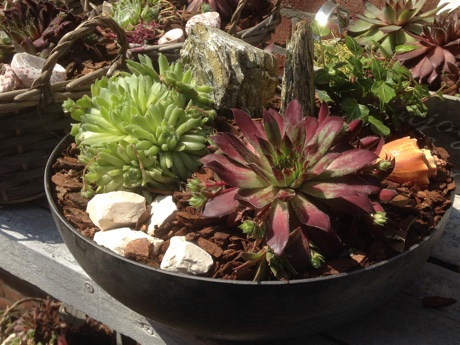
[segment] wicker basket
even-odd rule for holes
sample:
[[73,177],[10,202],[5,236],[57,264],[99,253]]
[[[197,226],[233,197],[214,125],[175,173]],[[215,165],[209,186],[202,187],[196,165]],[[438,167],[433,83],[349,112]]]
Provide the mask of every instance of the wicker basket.
[[[90,92],[90,88],[93,81],[105,75],[110,75],[116,70],[124,67],[127,51],[129,47],[125,33],[115,21],[109,18],[101,17],[94,17],[80,25],[73,31],[64,36],[50,54],[44,65],[40,76],[34,82],[30,89],[12,91],[0,93],[0,204],[18,203],[35,199],[42,196],[44,192],[43,178],[45,165],[49,155],[57,144],[70,130],[71,117],[63,113],[62,102],[67,99],[77,99]],[[76,40],[83,36],[94,32],[97,27],[109,28],[116,34],[118,43],[120,47],[119,53],[110,66],[102,68],[91,73],[76,79],[50,84],[50,77],[59,57],[69,50]]]
[[[270,39],[272,34],[277,26],[280,22],[281,18],[280,14],[281,0],[275,0],[271,13],[263,20],[253,27],[236,32],[241,13],[246,5],[247,0],[240,0],[238,5],[230,21],[228,32],[248,43],[256,46],[266,42]],[[181,49],[184,43],[172,43],[160,45],[144,45],[140,47],[135,47],[128,50],[128,58],[136,58],[136,55],[143,54],[150,56],[152,60],[156,61],[160,53],[166,56],[171,62],[179,59]]]

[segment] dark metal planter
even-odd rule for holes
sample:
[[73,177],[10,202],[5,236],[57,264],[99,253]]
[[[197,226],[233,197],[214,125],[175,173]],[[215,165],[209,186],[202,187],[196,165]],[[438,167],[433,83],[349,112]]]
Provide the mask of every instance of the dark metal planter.
[[197,277],[183,274],[177,274],[139,264],[116,254],[100,246],[80,234],[62,215],[54,202],[51,184],[51,165],[70,143],[72,138],[66,137],[50,156],[45,175],[45,190],[54,220],[65,243],[76,260],[92,279],[110,295],[133,310],[155,321],[179,330],[207,337],[237,340],[257,340],[296,337],[320,332],[350,321],[370,311],[398,292],[419,270],[426,261],[442,234],[450,214],[449,209],[433,233],[401,255],[356,272],[317,278],[284,282],[268,282],[230,281]]

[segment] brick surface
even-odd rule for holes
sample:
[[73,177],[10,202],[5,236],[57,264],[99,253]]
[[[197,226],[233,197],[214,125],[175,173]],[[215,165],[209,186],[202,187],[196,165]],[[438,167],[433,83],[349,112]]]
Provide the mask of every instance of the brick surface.
[[290,18],[282,17],[280,23],[276,28],[271,40],[274,43],[283,47],[285,47],[287,38],[291,36],[291,27],[292,23]]
[[[15,302],[24,298],[25,297],[35,297],[46,298],[47,294],[37,287],[31,284],[12,275],[6,271],[0,269],[0,310],[2,310],[9,306]],[[29,303],[26,303],[20,307],[23,308],[28,308],[33,304]]]

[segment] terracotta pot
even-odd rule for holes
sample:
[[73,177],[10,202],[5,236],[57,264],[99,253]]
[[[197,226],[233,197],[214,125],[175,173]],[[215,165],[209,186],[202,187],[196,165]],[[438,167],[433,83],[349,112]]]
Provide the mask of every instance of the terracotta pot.
[[450,214],[450,208],[432,233],[407,251],[391,259],[358,271],[311,279],[294,280],[287,283],[278,281],[260,282],[219,280],[174,273],[152,268],[129,260],[102,247],[80,234],[63,216],[55,203],[51,181],[51,165],[71,142],[71,137],[66,137],[53,152],[48,161],[45,177],[46,193],[53,217],[63,240],[76,260],[92,279],[110,295],[133,310],[152,320],[179,330],[207,337],[236,340],[262,340],[295,337],[320,332],[350,321],[369,312],[386,301],[408,283],[426,261],[442,234]]

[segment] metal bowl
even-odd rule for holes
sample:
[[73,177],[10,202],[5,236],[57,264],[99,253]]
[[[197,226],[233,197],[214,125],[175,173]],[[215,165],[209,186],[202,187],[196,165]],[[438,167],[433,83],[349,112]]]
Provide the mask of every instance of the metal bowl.
[[108,250],[83,236],[64,218],[55,202],[51,182],[51,166],[73,139],[68,136],[61,141],[49,158],[45,174],[45,184],[46,194],[55,223],[67,247],[86,273],[105,291],[123,304],[147,318],[178,330],[212,338],[235,340],[263,340],[296,337],[320,332],[348,322],[365,314],[385,302],[411,280],[428,258],[441,236],[450,214],[450,209],[432,233],[407,251],[393,258],[358,271],[311,279],[293,280],[288,283],[277,281],[260,282],[219,280],[175,273],[149,267],[127,259]]

